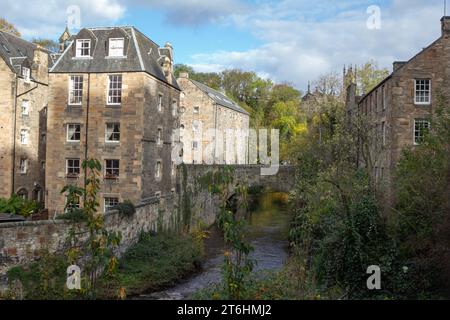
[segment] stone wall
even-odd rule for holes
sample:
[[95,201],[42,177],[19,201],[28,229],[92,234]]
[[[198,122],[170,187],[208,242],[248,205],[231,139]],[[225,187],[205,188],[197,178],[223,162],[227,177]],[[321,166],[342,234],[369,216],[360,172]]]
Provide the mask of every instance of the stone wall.
[[[210,166],[206,165],[181,165],[178,175],[179,179],[178,186],[179,201],[180,199],[179,209],[182,216],[190,216],[191,226],[195,227],[199,224],[210,225],[214,223],[218,213],[219,202],[219,198],[210,194],[205,186],[201,185],[200,180],[210,172],[216,172],[223,169],[223,165]],[[280,166],[278,174],[271,176],[265,176],[261,175],[261,166],[255,165],[237,165],[233,166],[234,172],[234,185],[240,184],[249,187],[263,187],[270,191],[285,192],[289,192],[293,190],[296,181],[295,176],[295,167],[289,166]],[[188,207],[183,203],[183,199],[188,199]]]
[[[52,253],[57,252],[63,252],[65,248],[66,238],[71,227],[70,223],[60,220],[52,220],[48,221],[32,221],[13,223],[0,224],[0,288],[1,286],[1,279],[5,280],[5,273],[12,267],[28,263],[37,259],[43,250],[47,250]],[[105,217],[105,225],[108,230],[122,233],[122,240],[119,250],[120,254],[124,253],[129,247],[137,241],[141,232],[157,231],[163,228],[164,230],[173,228],[176,222],[176,198],[168,198],[156,199],[151,203],[137,207],[136,212],[133,216],[127,217],[115,211],[108,213]]]

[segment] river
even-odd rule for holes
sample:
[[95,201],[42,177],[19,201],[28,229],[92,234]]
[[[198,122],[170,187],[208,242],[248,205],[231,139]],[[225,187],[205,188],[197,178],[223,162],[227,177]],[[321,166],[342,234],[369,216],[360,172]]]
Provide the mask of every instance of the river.
[[[256,263],[254,270],[259,273],[264,270],[275,271],[280,270],[288,257],[288,246],[287,237],[289,217],[284,209],[275,200],[280,194],[266,193],[260,197],[258,208],[250,214],[249,222],[248,239],[254,248],[251,257]],[[190,299],[194,292],[221,281],[221,268],[224,258],[225,245],[220,232],[217,228],[211,228],[209,237],[205,241],[205,258],[200,272],[182,281],[175,286],[166,290],[155,293],[141,295],[138,299],[162,299],[179,300]]]

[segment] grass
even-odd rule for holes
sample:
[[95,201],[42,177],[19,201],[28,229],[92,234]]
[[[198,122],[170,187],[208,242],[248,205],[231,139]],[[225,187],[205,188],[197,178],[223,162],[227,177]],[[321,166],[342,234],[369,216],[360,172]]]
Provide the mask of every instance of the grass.
[[195,271],[200,264],[201,259],[203,255],[203,244],[195,236],[185,235],[177,235],[161,234],[157,235],[147,234],[143,234],[137,243],[130,248],[120,260],[118,270],[113,279],[102,279],[100,285],[99,298],[115,298],[122,287],[125,291],[127,296],[132,296],[148,292],[160,290],[174,284],[184,276]]

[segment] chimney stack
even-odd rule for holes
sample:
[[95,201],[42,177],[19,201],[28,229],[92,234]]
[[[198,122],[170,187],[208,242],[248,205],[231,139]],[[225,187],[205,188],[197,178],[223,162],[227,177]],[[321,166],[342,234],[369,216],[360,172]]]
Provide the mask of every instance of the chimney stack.
[[179,78],[189,79],[189,73],[185,72],[181,72],[179,75]]
[[393,70],[394,72],[401,68],[401,67],[407,63],[408,62],[400,61],[396,61],[394,62],[393,63]]
[[442,31],[442,36],[446,35],[450,35],[450,16],[445,16],[441,19]]

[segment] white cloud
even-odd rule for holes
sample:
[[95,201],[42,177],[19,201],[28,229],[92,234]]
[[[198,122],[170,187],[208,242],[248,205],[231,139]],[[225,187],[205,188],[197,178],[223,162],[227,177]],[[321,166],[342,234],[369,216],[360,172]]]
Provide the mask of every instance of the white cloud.
[[367,7],[357,0],[339,1],[323,0],[312,3],[304,0],[297,1],[286,0],[274,2],[266,2],[251,13],[231,16],[231,23],[245,31],[250,32],[266,44],[251,50],[238,52],[234,51],[229,52],[221,51],[211,54],[198,54],[192,57],[192,63],[194,67],[201,65],[204,70],[210,65],[217,69],[232,68],[240,68],[270,75],[274,80],[291,82],[304,90],[308,81],[317,79],[323,73],[340,71],[344,64],[361,64],[372,59],[378,61],[380,66],[390,68],[394,60],[407,60],[428,45],[440,35],[440,19],[442,15],[442,2],[438,0],[424,2],[417,0],[393,0],[390,6],[381,9],[381,30],[368,30],[366,22],[369,17],[366,11],[371,1],[366,1]]
[[231,15],[238,13],[247,12],[249,8],[245,3],[239,0],[167,0],[163,1],[159,0],[130,0],[131,3],[147,7],[155,8],[164,10],[166,13],[166,22],[174,25],[183,26],[197,26],[221,21]]
[[56,1],[40,0],[31,1],[23,0],[2,0],[2,16],[17,26],[24,37],[56,37],[60,35],[64,29],[65,24],[68,18],[67,9],[71,6],[78,6],[80,10],[81,26],[98,25],[103,23],[110,24],[122,18],[127,8],[116,0],[60,0]]

